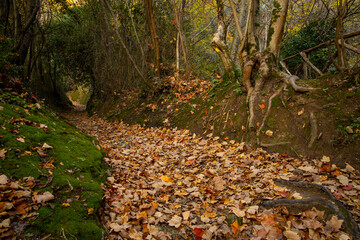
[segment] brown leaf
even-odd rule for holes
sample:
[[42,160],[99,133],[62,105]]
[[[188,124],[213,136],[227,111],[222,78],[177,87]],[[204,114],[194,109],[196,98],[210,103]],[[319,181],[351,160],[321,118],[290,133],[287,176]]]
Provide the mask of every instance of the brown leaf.
[[328,221],[325,223],[329,226],[336,232],[338,232],[340,229],[344,220],[340,219],[339,220],[337,216],[332,216],[332,218]]
[[35,195],[34,198],[37,203],[41,203],[49,201],[54,199],[55,197],[49,192],[47,191],[43,193],[38,195]]
[[225,186],[223,186],[227,183],[221,178],[223,177],[218,176],[213,179],[214,185],[214,189],[217,191],[221,191],[225,189]]

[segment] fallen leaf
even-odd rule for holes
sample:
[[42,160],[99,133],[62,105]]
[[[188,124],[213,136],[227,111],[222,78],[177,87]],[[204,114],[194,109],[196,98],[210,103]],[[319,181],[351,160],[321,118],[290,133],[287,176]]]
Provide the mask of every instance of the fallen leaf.
[[297,233],[293,231],[288,230],[284,232],[284,234],[288,240],[301,240],[301,238]]
[[8,218],[4,220],[0,223],[0,228],[9,228],[10,226],[11,221],[10,218]]
[[35,200],[37,203],[41,203],[49,201],[54,199],[55,198],[50,192],[46,191],[46,192],[34,196]]
[[266,107],[265,104],[261,104],[260,106],[259,104],[260,109],[262,109],[262,110]]
[[1,149],[0,152],[0,157],[1,159],[5,159],[5,153],[8,151],[4,149]]
[[200,239],[198,240],[202,239],[202,235],[203,236],[205,232],[206,231],[200,228],[194,228],[193,231],[196,237],[196,239]]
[[70,207],[70,203],[62,203],[61,206],[64,207]]
[[21,137],[19,137],[15,139],[20,142],[25,143],[25,139]]
[[272,136],[273,135],[273,131],[269,130],[268,130],[264,133],[268,136]]
[[238,234],[236,233],[238,232],[240,227],[237,220],[235,222],[231,224],[231,228],[234,234]]
[[256,214],[258,210],[259,206],[250,206],[248,210],[246,211],[250,214]]
[[321,162],[328,163],[330,162],[330,157],[326,156],[323,156],[321,160]]
[[223,186],[227,183],[221,178],[223,177],[218,176],[213,179],[214,185],[215,190],[217,191],[221,191],[225,189],[225,186]]
[[94,213],[94,209],[93,208],[89,208],[87,209],[88,215],[90,215]]
[[303,108],[297,113],[299,117],[300,116],[304,113],[304,108]]
[[342,175],[338,175],[340,176],[337,176],[337,178],[342,185],[347,186],[349,184],[349,180],[346,176]]
[[182,218],[180,216],[174,215],[176,216],[173,216],[171,220],[168,221],[168,222],[170,226],[174,226],[175,228],[179,228],[182,222]]
[[54,148],[46,143],[44,143],[42,147],[42,149],[52,149]]
[[189,219],[191,211],[190,213],[190,211],[186,211],[182,213],[182,214],[184,221],[187,221]]
[[335,232],[338,232],[340,229],[344,220],[340,219],[339,220],[337,216],[332,216],[332,218],[325,223],[332,228]]
[[234,214],[238,217],[244,217],[246,215],[245,211],[243,211],[238,208],[234,207],[230,207],[230,208]]
[[8,183],[8,179],[6,175],[2,174],[1,176],[0,174],[0,184],[3,184],[1,185],[6,184]]

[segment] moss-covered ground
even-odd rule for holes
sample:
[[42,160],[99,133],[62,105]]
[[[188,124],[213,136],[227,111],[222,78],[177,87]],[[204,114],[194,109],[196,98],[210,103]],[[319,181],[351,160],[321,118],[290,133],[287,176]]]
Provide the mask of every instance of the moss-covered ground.
[[[31,192],[35,195],[47,191],[51,192],[56,198],[46,203],[38,204],[38,216],[25,230],[23,237],[27,239],[39,239],[49,234],[50,239],[101,239],[104,235],[104,231],[101,226],[98,214],[103,195],[102,185],[106,180],[106,165],[102,162],[103,152],[98,144],[96,139],[82,132],[50,111],[46,110],[38,104],[28,104],[19,96],[8,93],[2,93],[0,105],[0,149],[6,154],[0,161],[0,172],[10,178],[19,179],[26,177],[33,177],[37,183]],[[51,147],[43,147],[45,143]]]

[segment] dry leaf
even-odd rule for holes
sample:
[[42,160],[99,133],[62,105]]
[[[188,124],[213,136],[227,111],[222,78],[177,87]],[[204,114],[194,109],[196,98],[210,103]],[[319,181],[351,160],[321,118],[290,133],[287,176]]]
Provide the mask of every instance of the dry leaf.
[[52,149],[54,148],[46,143],[44,143],[42,147],[42,149]]
[[2,174],[1,176],[0,174],[0,184],[3,184],[1,185],[6,184],[8,183],[8,179],[6,175]]
[[8,218],[4,220],[0,223],[0,228],[9,228],[10,226],[11,221],[10,218]]
[[299,117],[300,116],[304,113],[304,108],[303,108],[297,113]]
[[328,163],[330,162],[330,157],[326,156],[323,156],[321,160],[321,162]]
[[347,186],[349,184],[349,180],[346,176],[340,175],[338,176],[337,177],[337,178],[342,185]]
[[268,136],[272,136],[273,135],[273,131],[269,130],[268,130],[264,133]]
[[41,203],[49,201],[54,199],[54,197],[51,193],[47,191],[48,192],[45,192],[41,194],[36,195],[34,196],[35,200],[37,203]]
[[221,191],[225,189],[225,186],[223,186],[227,183],[221,178],[223,177],[218,176],[213,179],[214,185],[215,190],[217,191]]
[[190,215],[191,212],[189,211],[185,211],[187,212],[183,212],[182,214],[184,221],[187,221],[189,219]]
[[337,216],[332,216],[332,218],[328,221],[325,223],[329,226],[336,232],[338,232],[340,229],[344,220],[340,219],[339,220]]
[[243,211],[238,208],[234,207],[230,207],[230,208],[234,214],[238,217],[244,217],[245,215],[245,211]]
[[4,149],[1,149],[0,152],[0,157],[1,159],[5,159],[5,153],[8,151]]
[[250,206],[248,210],[247,208],[247,212],[250,214],[256,214],[258,210],[259,206]]
[[182,222],[182,218],[179,216],[175,215],[175,217],[174,215],[170,221],[168,221],[168,222],[170,226],[174,226],[175,228],[179,228]]
[[293,231],[288,230],[284,232],[284,234],[288,240],[301,240],[301,238],[297,233]]
[[25,143],[25,139],[21,137],[19,137],[15,139],[20,142]]

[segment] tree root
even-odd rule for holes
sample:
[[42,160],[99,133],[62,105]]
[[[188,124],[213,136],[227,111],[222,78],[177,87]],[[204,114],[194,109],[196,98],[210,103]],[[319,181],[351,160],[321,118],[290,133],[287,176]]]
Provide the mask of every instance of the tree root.
[[262,147],[271,147],[275,146],[284,145],[291,144],[291,142],[277,142],[279,143],[274,143],[270,144],[260,143],[259,145]]
[[317,120],[313,112],[311,110],[310,115],[310,124],[311,128],[310,141],[308,145],[308,148],[311,148],[313,144],[317,138],[318,137],[318,133]]
[[264,117],[263,116],[262,124],[261,124],[259,129],[257,133],[257,144],[261,144],[259,142],[259,136],[265,124],[265,122],[268,117],[269,116],[272,105],[272,101],[275,97],[279,95],[287,85],[288,84],[284,83],[269,99],[268,103],[268,107]]
[[291,212],[296,213],[300,213],[305,210],[315,208],[322,211],[325,211],[325,217],[329,219],[334,215],[338,216],[340,219],[344,220],[343,225],[345,232],[353,236],[353,239],[360,239],[360,231],[358,226],[351,214],[347,209],[342,203],[342,202],[335,198],[329,190],[320,184],[311,183],[295,182],[278,179],[273,182],[277,185],[288,188],[289,190],[298,192],[304,199],[288,199],[266,200],[261,203],[260,207],[267,209],[276,207],[281,206],[285,206]]
[[295,91],[300,92],[307,92],[315,90],[317,90],[320,88],[314,88],[299,86],[296,83],[296,82],[299,78],[298,76],[294,75],[290,75],[284,72],[281,72],[283,75],[285,79],[285,80]]

